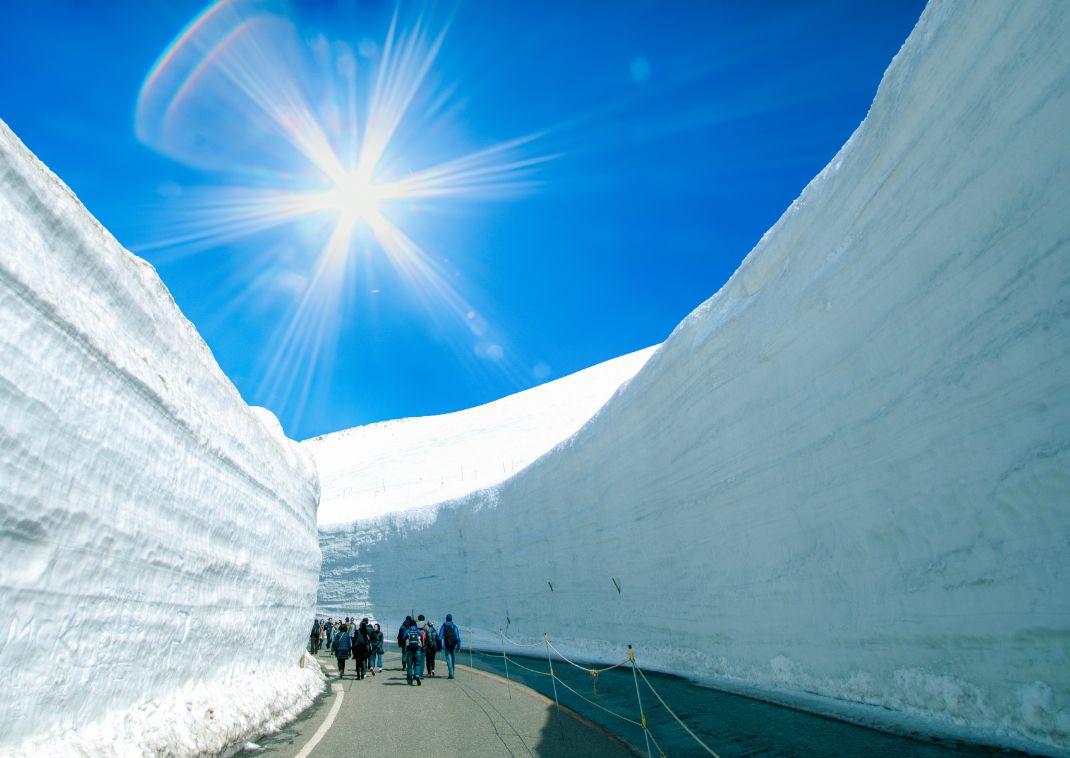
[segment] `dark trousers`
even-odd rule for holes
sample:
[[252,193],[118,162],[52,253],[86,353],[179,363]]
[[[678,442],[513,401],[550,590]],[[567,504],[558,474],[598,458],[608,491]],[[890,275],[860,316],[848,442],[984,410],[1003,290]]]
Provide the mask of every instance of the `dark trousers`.
[[345,666],[346,658],[342,657],[338,657],[337,660],[339,672],[340,676],[344,675]]
[[354,648],[355,669],[356,669],[357,678],[360,679],[364,678],[367,655],[367,650],[366,646],[360,645]]
[[407,681],[411,683],[415,679],[419,679],[422,677],[423,661],[423,651],[420,647],[415,649],[406,649],[404,653],[406,668]]
[[426,666],[429,674],[434,674],[435,659],[437,651],[433,646],[426,651]]

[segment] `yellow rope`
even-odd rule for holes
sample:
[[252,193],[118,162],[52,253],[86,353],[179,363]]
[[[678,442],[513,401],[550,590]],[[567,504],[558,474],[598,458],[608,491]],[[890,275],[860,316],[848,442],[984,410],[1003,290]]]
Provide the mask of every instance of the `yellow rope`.
[[628,663],[628,660],[602,668],[589,668],[576,663],[572,661],[567,657],[551,643],[547,640],[549,647],[557,653],[564,661],[577,668],[586,671],[596,677],[599,673],[617,668]]
[[639,674],[661,704],[693,739],[708,753],[716,758],[720,757],[694,733],[671,709],[656,690],[652,686],[641,669],[636,666],[635,669]]

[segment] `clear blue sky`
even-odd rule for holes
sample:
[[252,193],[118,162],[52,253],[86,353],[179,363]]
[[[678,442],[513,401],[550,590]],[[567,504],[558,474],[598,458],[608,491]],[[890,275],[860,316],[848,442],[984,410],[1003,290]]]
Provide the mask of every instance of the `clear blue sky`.
[[[864,118],[883,72],[919,17],[924,3],[821,0],[810,2],[471,2],[400,6],[394,52],[423,14],[425,38],[414,40],[413,63],[431,62],[376,171],[375,187],[511,140],[533,137],[476,160],[481,180],[454,173],[449,192],[375,199],[376,207],[419,251],[387,254],[371,217],[356,215],[341,253],[327,251],[342,201],[290,219],[270,205],[250,225],[247,198],[342,197],[318,164],[295,147],[310,131],[283,115],[296,139],[280,139],[267,112],[305,102],[339,157],[358,144],[332,115],[349,112],[362,129],[376,106],[369,103],[395,4],[356,0],[289,4],[253,0],[213,11],[175,48],[170,43],[211,5],[180,0],[41,0],[8,4],[0,34],[0,115],[123,244],[150,261],[248,403],[270,407],[297,440],[383,419],[442,413],[472,407],[665,339],[677,322],[719,289],[762,235]],[[425,54],[444,28],[437,55]]]

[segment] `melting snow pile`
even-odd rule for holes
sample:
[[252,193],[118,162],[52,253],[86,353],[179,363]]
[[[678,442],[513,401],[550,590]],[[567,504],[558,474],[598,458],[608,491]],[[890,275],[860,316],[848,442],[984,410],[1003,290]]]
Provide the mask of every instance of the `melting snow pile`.
[[317,477],[309,455],[287,439],[272,414],[246,405],[149,265],[124,250],[0,121],[0,507],[0,669],[5,675],[0,699],[0,753],[161,754],[213,753],[297,714],[323,687],[318,668],[298,666],[313,612],[320,557],[316,536]]
[[[815,694],[828,710],[886,724],[897,719],[931,731],[962,731],[976,740],[1070,749],[1070,548],[1070,86],[1070,2],[1027,3],[932,3],[886,73],[867,118],[837,156],[763,238],[723,289],[689,316],[637,374],[575,437],[500,484],[430,508],[372,518],[323,531],[324,587],[334,581],[331,602],[398,621],[412,608],[439,616],[448,611],[491,639],[501,625],[513,639],[539,640],[547,628],[566,654],[617,662],[633,640],[644,664],[776,697]],[[351,490],[375,488],[375,472],[352,468]],[[425,441],[430,468],[436,441]]]

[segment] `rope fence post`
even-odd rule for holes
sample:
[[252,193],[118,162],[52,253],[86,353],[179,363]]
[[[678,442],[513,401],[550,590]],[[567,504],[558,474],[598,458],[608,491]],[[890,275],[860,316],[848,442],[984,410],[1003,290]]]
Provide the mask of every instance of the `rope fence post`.
[[648,758],[652,758],[652,754],[650,746],[650,741],[645,714],[643,710],[642,702],[640,692],[638,685],[638,677],[636,674],[636,663],[633,649],[631,643],[628,646],[628,657],[632,667],[633,677],[641,718],[640,720],[644,735]]
[[558,721],[561,739],[564,739],[563,727],[560,715],[560,706],[556,684],[556,676],[553,669],[550,653],[550,649],[548,637],[548,633],[544,633],[544,641],[546,648],[549,672],[553,688],[554,695],[558,716]]
[[501,627],[499,631],[502,648],[502,655],[505,668],[506,677],[508,684],[509,696],[511,700],[511,692],[512,692],[510,675],[509,674],[508,659],[505,648],[504,631]]

